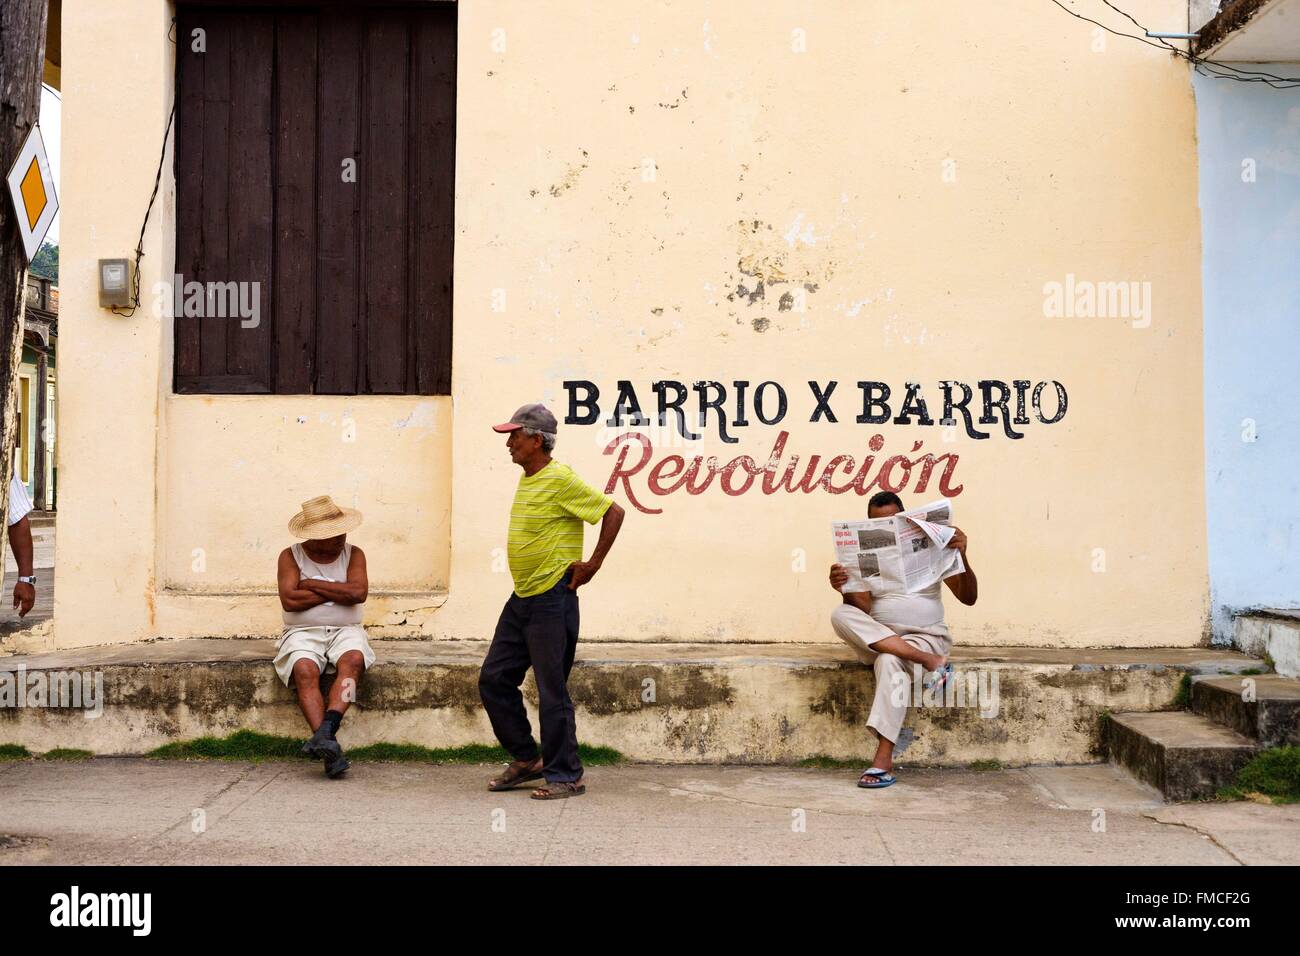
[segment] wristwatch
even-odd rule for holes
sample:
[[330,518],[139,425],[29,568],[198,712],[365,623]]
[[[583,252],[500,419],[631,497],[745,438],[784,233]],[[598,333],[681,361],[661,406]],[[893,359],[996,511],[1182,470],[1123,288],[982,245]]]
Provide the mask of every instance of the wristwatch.
[[36,583],[36,578],[35,574],[30,576],[19,576],[16,580],[20,583],[26,583],[31,585],[34,587]]

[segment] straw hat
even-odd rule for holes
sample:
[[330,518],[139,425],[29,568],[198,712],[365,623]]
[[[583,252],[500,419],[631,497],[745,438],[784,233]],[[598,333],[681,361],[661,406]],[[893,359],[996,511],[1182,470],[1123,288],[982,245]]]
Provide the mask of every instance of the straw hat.
[[288,524],[288,531],[297,538],[318,540],[331,538],[348,532],[361,525],[362,515],[359,510],[339,507],[329,496],[319,496],[302,503],[302,510],[292,518]]

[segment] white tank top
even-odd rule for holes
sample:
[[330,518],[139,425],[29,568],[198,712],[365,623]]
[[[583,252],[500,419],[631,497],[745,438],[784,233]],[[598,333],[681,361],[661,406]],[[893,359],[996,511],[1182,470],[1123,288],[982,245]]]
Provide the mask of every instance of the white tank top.
[[[283,622],[288,627],[313,626],[341,626],[361,623],[364,603],[350,605],[329,601],[302,611],[295,612],[283,611]],[[296,543],[291,548],[291,552],[303,578],[310,578],[338,583],[346,583],[353,545],[345,543],[340,554],[334,561],[323,565],[311,560],[300,544]]]
[[878,577],[870,577],[865,580],[873,596],[870,616],[878,622],[890,627],[912,628],[947,635],[942,597],[942,583],[937,582],[917,592],[890,592],[881,590]]

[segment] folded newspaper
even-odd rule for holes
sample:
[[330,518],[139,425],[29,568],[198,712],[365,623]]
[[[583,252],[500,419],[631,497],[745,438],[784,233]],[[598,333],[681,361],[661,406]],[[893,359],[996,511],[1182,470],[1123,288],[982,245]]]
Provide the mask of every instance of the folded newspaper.
[[946,547],[956,531],[951,525],[951,506],[948,500],[942,499],[922,507],[883,518],[832,523],[836,561],[848,572],[848,581],[840,590],[845,593],[873,590],[883,592],[914,592],[922,590],[946,578],[966,571],[960,552]]

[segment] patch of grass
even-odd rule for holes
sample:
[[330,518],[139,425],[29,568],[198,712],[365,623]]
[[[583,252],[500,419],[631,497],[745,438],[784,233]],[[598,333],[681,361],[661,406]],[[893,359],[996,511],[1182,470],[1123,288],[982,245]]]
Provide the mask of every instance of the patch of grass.
[[1246,668],[1234,673],[1244,676],[1250,676],[1261,675],[1267,672],[1258,668]]
[[[148,757],[159,759],[212,759],[256,762],[266,760],[307,759],[301,753],[302,739],[268,735],[241,729],[224,738],[204,737],[166,744],[148,753]],[[487,764],[507,762],[512,758],[498,745],[472,744],[450,748],[429,748],[417,744],[380,742],[345,750],[350,760],[378,762],[404,762],[446,764]],[[579,744],[579,755],[584,764],[590,766],[604,766],[622,763],[626,758],[613,748]]]
[[309,759],[300,754],[303,739],[274,736],[241,729],[224,738],[202,737],[186,741],[176,741],[159,747],[147,753],[147,757],[158,759],[212,759],[250,761],[297,759]]
[[79,761],[88,759],[93,757],[94,753],[88,750],[73,748],[57,748],[41,755],[41,759],[50,760]]
[[985,759],[972,762],[969,766],[970,770],[981,772],[996,771],[1004,769],[1003,763],[997,759]]
[[381,742],[346,750],[348,758],[357,761],[392,762],[471,763],[505,762],[511,759],[502,748],[485,745],[476,745],[452,749],[437,750],[414,744]]
[[800,760],[797,766],[808,768],[836,770],[851,769],[856,769],[864,763],[863,759],[855,760],[842,760],[825,755],[817,755]]
[[610,747],[579,744],[579,755],[584,765],[597,766],[610,766],[625,762],[626,757],[615,749]]
[[17,744],[0,744],[0,760],[18,760],[30,758],[32,754],[25,746]]
[[1190,674],[1185,672],[1182,676],[1175,696],[1172,703],[1173,707],[1180,710],[1187,709],[1190,705],[1191,700],[1192,678]]
[[1230,800],[1251,799],[1260,796],[1268,798],[1270,802],[1279,804],[1300,802],[1300,746],[1269,748],[1256,755],[1237,775],[1233,785],[1222,789],[1218,794],[1219,799]]

